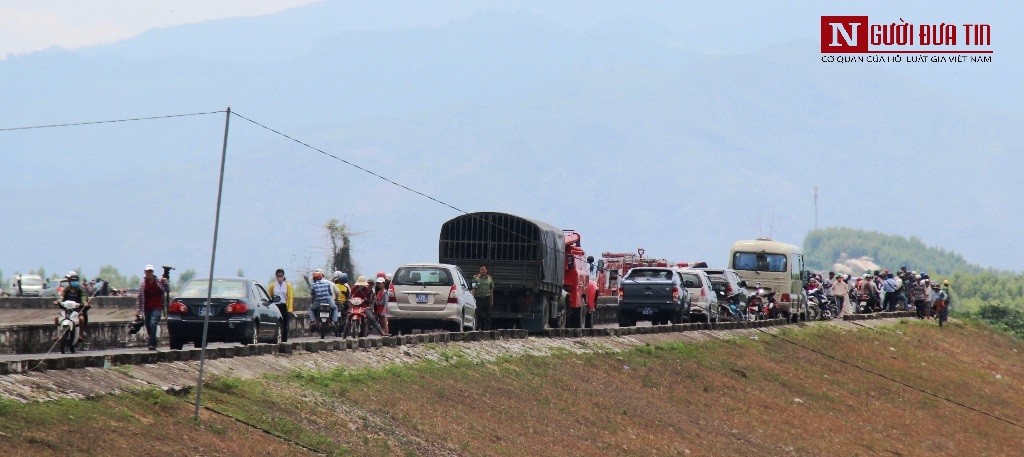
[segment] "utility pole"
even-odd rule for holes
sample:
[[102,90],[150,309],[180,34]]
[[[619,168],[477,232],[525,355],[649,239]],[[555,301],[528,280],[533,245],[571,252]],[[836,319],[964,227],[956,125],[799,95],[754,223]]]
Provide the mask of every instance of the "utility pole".
[[814,191],[813,195],[814,201],[814,229],[818,231],[818,186],[814,186]]

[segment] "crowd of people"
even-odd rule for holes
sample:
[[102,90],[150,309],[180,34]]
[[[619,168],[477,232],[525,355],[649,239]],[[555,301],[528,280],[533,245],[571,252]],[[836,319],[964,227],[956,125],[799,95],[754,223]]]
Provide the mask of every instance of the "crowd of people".
[[[829,271],[826,278],[821,274],[814,274],[808,282],[807,290],[820,289],[827,298],[835,301],[840,314],[886,311],[915,311],[917,319],[936,319],[941,327],[946,320],[953,303],[949,280],[944,280],[940,283],[932,281],[927,272],[908,271],[907,266],[903,266],[894,274],[888,269],[867,272],[858,278]],[[861,306],[861,302],[866,302],[866,306]]]

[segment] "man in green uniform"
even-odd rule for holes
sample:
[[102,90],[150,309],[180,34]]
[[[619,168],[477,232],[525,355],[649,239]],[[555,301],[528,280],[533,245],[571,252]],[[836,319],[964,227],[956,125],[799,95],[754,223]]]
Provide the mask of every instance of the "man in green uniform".
[[493,279],[488,273],[487,265],[481,265],[479,269],[479,273],[473,277],[475,285],[473,291],[477,306],[476,318],[478,323],[477,328],[481,330],[491,330],[491,314],[493,306],[493,300],[494,284]]

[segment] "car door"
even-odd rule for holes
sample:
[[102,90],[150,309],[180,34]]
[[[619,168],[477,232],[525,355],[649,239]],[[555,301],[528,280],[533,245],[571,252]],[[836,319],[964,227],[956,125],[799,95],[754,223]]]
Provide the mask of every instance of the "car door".
[[464,325],[468,324],[473,326],[474,329],[476,325],[476,306],[475,299],[469,286],[468,282],[458,269],[454,269],[454,273],[459,287],[460,303],[463,309],[463,315],[465,318]]
[[254,302],[256,306],[254,317],[258,319],[259,323],[259,332],[261,336],[268,335],[268,332],[272,331],[277,324],[273,314],[269,312],[270,302],[269,294],[263,288],[260,284],[253,282],[252,287]]

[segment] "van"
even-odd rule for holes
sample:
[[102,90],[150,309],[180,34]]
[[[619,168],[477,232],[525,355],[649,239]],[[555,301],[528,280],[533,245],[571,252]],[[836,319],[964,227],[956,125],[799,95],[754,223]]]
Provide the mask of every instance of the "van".
[[755,240],[743,240],[735,242],[730,249],[728,264],[746,283],[746,288],[767,287],[777,292],[781,311],[792,320],[798,317],[805,320],[807,311],[807,297],[803,286],[808,277],[808,273],[804,268],[804,260],[801,249],[792,244],[775,241],[765,238],[759,238]]
[[[20,275],[21,285],[20,296],[40,296],[44,285],[43,279],[39,275],[29,274]],[[11,294],[16,295],[19,293],[17,287],[17,276],[14,282],[13,280]]]

